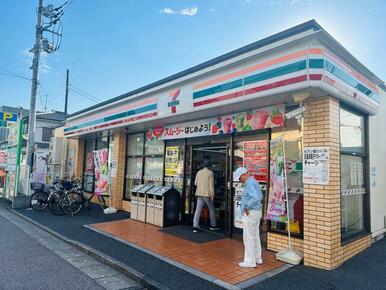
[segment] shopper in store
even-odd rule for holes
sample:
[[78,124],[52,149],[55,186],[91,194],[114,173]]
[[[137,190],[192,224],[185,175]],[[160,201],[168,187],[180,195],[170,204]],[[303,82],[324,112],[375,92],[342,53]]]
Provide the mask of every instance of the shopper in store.
[[233,173],[233,181],[243,183],[244,187],[241,201],[241,205],[243,229],[244,257],[244,261],[239,263],[239,266],[247,268],[250,267],[256,267],[256,264],[262,264],[260,235],[259,230],[260,221],[262,216],[262,202],[263,196],[259,184],[246,168],[240,167]]
[[205,203],[208,208],[210,216],[210,221],[211,225],[210,230],[214,231],[219,229],[217,225],[214,208],[213,197],[214,199],[214,174],[212,170],[210,170],[211,165],[211,161],[208,159],[204,159],[203,168],[197,172],[195,180],[197,203],[193,223],[193,232],[198,232],[200,228],[199,224],[202,208]]

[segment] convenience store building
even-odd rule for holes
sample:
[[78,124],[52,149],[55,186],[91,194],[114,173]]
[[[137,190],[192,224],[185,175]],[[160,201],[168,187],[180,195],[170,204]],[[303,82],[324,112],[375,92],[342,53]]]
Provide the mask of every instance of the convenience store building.
[[[386,122],[385,84],[355,58],[314,21],[309,21],[206,62],[151,84],[70,115],[64,129],[64,135],[69,141],[65,160],[66,170],[78,176],[83,176],[86,190],[94,191],[93,150],[108,149],[110,162],[112,202],[116,208],[130,211],[131,188],[142,183],[170,185],[179,190],[182,198],[181,223],[191,225],[195,202],[192,181],[204,158],[210,158],[213,162],[216,184],[215,206],[217,219],[224,235],[237,239],[241,233],[238,214],[239,186],[232,181],[232,173],[238,166],[247,166],[259,181],[265,194],[264,206],[266,211],[269,204],[270,180],[275,177],[270,167],[272,141],[280,137],[284,139],[291,220],[297,225],[292,233],[294,246],[304,254],[304,265],[327,269],[334,269],[384,235],[386,219],[386,165],[386,136],[381,131]],[[265,222],[263,233],[267,248],[276,252],[287,245],[284,223],[279,221]],[[326,152],[322,167],[309,168],[303,159],[303,152]],[[285,118],[285,114],[300,108],[305,110],[293,118]]]

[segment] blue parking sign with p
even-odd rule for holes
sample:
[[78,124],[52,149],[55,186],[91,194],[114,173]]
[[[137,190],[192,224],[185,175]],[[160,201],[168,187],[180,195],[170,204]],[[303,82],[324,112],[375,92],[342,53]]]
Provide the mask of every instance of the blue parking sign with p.
[[4,112],[0,112],[0,120],[11,122],[16,122],[17,120],[17,115],[16,113]]

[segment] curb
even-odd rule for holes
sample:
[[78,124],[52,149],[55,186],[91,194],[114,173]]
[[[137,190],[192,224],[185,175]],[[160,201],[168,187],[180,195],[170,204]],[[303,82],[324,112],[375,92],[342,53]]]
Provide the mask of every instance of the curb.
[[10,208],[2,207],[7,209],[18,216],[48,232],[54,236],[60,239],[86,254],[94,258],[115,269],[129,277],[138,282],[143,286],[149,289],[165,290],[169,288],[159,283],[150,277],[128,266],[113,258],[106,255],[101,252],[90,247],[82,243],[75,241],[64,236],[35,221]]

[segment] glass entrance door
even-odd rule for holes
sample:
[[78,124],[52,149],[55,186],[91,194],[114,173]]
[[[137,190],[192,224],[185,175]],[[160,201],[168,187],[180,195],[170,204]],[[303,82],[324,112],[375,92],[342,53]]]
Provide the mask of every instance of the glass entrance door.
[[[210,160],[212,164],[211,169],[214,174],[214,196],[213,201],[215,212],[216,221],[221,233],[226,233],[230,226],[227,224],[229,212],[228,211],[228,194],[227,183],[229,176],[229,146],[225,143],[221,143],[219,144],[211,144],[193,145],[189,146],[190,157],[187,161],[187,169],[191,172],[187,172],[187,177],[189,180],[187,188],[189,191],[190,200],[189,205],[190,210],[188,210],[189,216],[189,224],[193,224],[193,218],[197,202],[197,198],[195,195],[196,188],[194,182],[198,171],[203,168],[204,159]],[[204,229],[210,227],[210,217],[208,208],[205,205],[201,213],[200,226]]]

